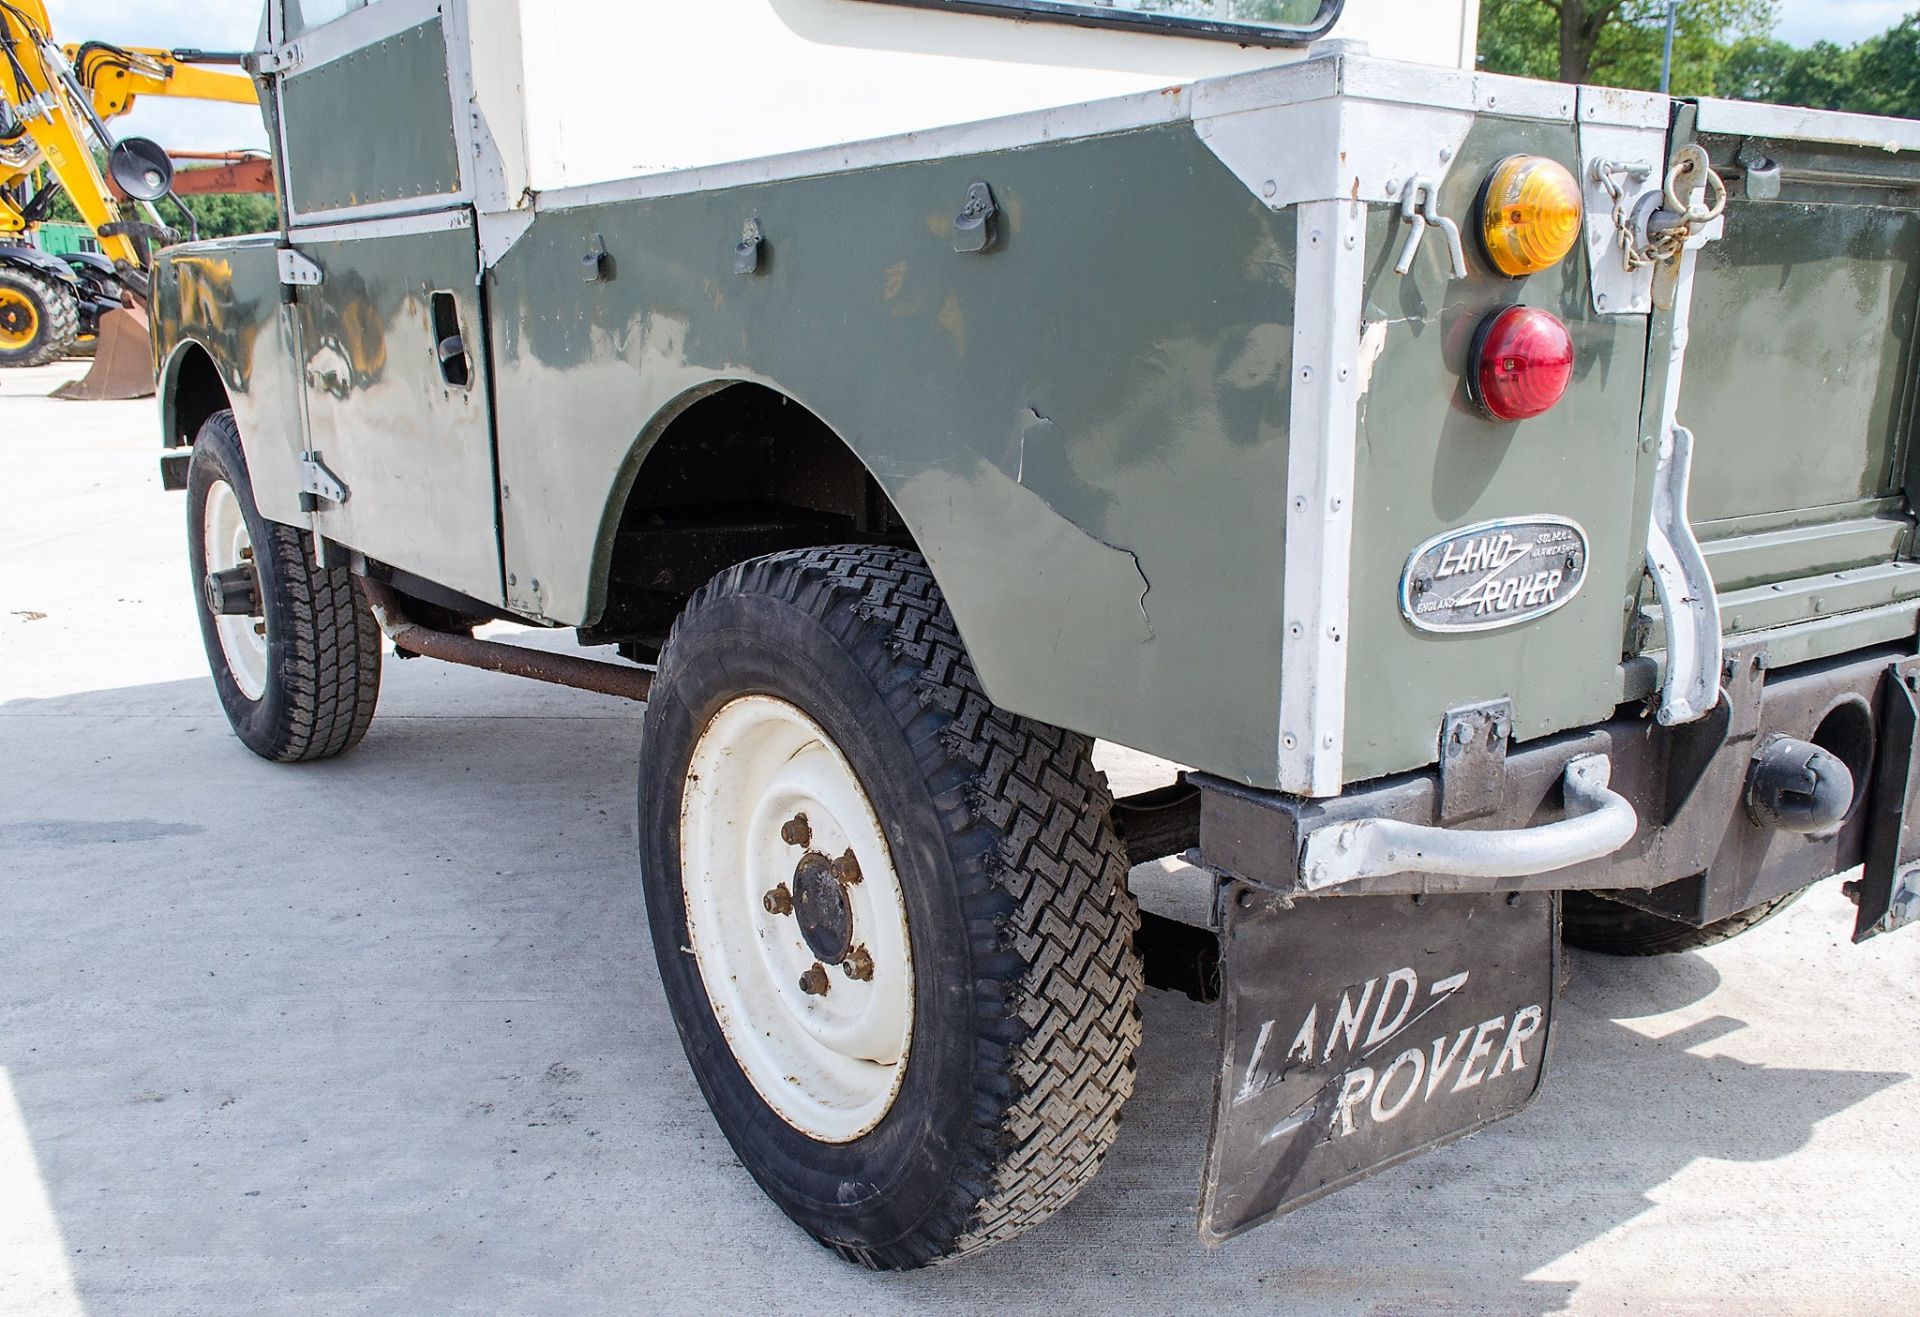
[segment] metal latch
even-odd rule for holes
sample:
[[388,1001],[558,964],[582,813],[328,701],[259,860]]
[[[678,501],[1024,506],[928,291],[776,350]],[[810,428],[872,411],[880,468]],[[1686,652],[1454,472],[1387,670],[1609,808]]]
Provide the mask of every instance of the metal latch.
[[994,242],[994,220],[998,211],[997,204],[986,182],[975,182],[969,186],[964,206],[953,222],[953,249],[959,253],[979,253],[987,251]]
[[1436,184],[1425,176],[1408,179],[1403,193],[1401,215],[1411,229],[1395,268],[1397,273],[1403,276],[1410,272],[1428,227],[1438,228],[1446,238],[1453,279],[1466,279],[1469,273],[1460,232],[1453,219],[1439,213]]
[[301,510],[308,512],[315,511],[319,502],[326,502],[338,505],[344,504],[349,498],[349,492],[340,479],[325,466],[317,452],[309,451],[300,453],[299,461]]
[[318,265],[294,248],[281,247],[276,252],[279,280],[282,285],[293,287],[307,287],[321,285],[325,274]]

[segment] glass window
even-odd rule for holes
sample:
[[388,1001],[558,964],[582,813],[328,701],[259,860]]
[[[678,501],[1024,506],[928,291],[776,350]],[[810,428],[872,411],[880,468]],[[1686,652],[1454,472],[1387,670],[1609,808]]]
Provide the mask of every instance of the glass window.
[[370,0],[287,0],[290,29],[295,32],[307,31],[342,17],[351,11],[366,7]]
[[1254,44],[1302,44],[1324,34],[1339,17],[1344,0],[872,0],[921,8],[1160,32],[1184,36],[1206,36]]

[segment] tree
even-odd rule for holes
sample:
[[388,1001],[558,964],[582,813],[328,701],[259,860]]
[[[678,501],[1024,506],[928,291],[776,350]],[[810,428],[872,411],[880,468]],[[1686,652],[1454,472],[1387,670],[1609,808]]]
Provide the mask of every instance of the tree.
[[[1489,70],[1577,83],[1587,82],[1649,89],[1658,85],[1666,14],[1666,0],[1483,0],[1481,22],[1482,61]],[[1674,91],[1683,94],[1709,93],[1716,88],[1718,69],[1735,40],[1764,37],[1773,27],[1775,0],[1681,0],[1674,52]]]

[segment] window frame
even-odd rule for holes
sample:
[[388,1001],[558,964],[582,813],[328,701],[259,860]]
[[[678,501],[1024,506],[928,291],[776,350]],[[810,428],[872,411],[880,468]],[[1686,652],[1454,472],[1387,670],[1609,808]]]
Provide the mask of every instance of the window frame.
[[937,11],[1183,37],[1230,41],[1244,46],[1297,47],[1308,45],[1326,35],[1343,14],[1345,0],[1320,0],[1320,9],[1313,23],[1299,28],[1280,28],[1247,23],[1128,10],[1098,8],[1071,0],[861,0],[866,3],[888,4]]

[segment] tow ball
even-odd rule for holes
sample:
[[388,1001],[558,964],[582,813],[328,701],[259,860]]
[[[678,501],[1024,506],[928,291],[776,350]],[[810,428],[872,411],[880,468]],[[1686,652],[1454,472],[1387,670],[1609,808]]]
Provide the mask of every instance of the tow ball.
[[1837,826],[1848,814],[1856,796],[1853,774],[1839,758],[1817,745],[1781,734],[1769,738],[1756,755],[1749,773],[1746,801],[1749,814],[1760,826],[1801,834],[1817,833]]

